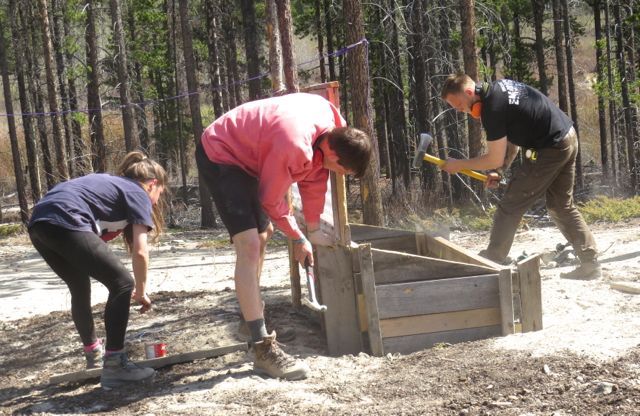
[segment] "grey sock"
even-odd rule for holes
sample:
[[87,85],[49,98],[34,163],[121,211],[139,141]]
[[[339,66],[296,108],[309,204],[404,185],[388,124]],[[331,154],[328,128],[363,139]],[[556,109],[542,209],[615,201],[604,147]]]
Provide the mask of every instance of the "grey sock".
[[246,321],[251,334],[252,341],[253,343],[261,341],[264,337],[268,336],[266,328],[264,319],[259,319],[251,321]]

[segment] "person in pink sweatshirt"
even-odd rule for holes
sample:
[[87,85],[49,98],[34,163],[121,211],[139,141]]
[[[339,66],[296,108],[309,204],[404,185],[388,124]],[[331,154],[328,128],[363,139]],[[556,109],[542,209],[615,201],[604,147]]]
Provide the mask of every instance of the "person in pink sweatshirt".
[[[296,93],[283,96],[248,102],[228,112],[213,122],[204,132],[196,150],[196,160],[200,175],[213,197],[218,212],[231,237],[236,252],[235,283],[237,296],[241,311],[249,330],[254,358],[254,370],[275,377],[293,380],[306,378],[309,369],[305,363],[288,355],[277,344],[275,330],[268,334],[264,320],[264,304],[261,299],[259,280],[267,242],[274,230],[272,222],[294,242],[294,256],[302,265],[306,261],[313,265],[312,244],[331,245],[334,241],[320,230],[320,216],[323,209],[329,171],[361,177],[366,171],[372,151],[371,141],[363,131],[348,127],[335,106],[321,96],[303,93]],[[306,227],[306,235],[298,226],[285,199],[287,191],[293,183],[297,183],[302,201]]]

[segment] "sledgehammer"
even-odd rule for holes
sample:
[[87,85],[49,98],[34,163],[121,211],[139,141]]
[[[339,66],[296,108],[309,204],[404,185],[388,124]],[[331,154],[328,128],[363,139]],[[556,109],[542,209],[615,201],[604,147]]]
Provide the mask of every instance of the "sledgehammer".
[[[440,167],[445,164],[445,161],[439,158],[426,153],[428,147],[434,138],[427,133],[421,133],[419,145],[417,147],[412,166],[417,169],[423,160],[436,165]],[[475,179],[485,182],[487,181],[487,176],[478,172],[468,169],[464,169],[459,172]]]

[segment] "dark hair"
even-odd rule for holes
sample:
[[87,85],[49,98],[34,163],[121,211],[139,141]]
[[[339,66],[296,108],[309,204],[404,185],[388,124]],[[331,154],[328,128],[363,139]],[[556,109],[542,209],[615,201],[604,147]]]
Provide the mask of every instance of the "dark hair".
[[370,138],[366,133],[358,129],[349,127],[339,127],[331,131],[328,136],[329,147],[335,152],[338,157],[338,163],[345,168],[353,172],[354,177],[360,178],[364,175],[368,167],[372,152],[372,147]]
[[[150,159],[140,151],[135,151],[127,153],[117,170],[117,174],[137,181],[143,183],[149,180],[156,179],[160,185],[166,189],[168,186],[168,177],[164,168],[158,163]],[[159,236],[162,232],[164,227],[164,200],[161,198],[153,207],[152,214],[152,218],[154,225],[153,236],[150,241],[156,241]],[[131,226],[127,226],[123,232],[125,241],[130,250],[132,242],[132,230]]]
[[449,75],[446,79],[443,85],[441,92],[441,98],[445,100],[448,95],[456,94],[464,91],[465,87],[470,84],[476,84],[471,77],[464,73],[458,71],[458,73]]

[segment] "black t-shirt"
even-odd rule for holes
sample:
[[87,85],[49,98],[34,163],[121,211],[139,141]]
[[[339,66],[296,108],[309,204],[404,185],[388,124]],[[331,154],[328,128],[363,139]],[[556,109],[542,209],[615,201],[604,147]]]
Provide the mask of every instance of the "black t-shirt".
[[508,141],[524,148],[539,149],[549,147],[563,139],[573,125],[571,119],[556,105],[546,96],[537,90],[525,84],[511,80],[504,79],[492,83],[482,98],[481,121],[486,132],[488,141],[493,141],[506,136]]

